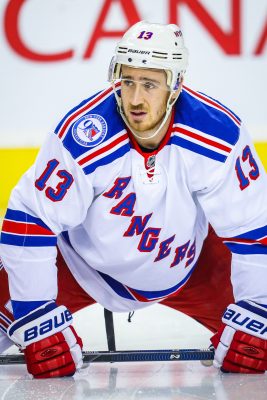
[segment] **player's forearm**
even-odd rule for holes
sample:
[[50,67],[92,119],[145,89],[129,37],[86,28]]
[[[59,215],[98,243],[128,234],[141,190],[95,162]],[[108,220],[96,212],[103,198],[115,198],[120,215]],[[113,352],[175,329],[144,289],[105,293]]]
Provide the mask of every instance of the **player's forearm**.
[[20,249],[15,246],[5,245],[1,245],[1,254],[2,262],[8,274],[10,296],[12,300],[17,302],[14,311],[15,318],[20,317],[38,306],[35,302],[55,299],[57,294],[57,270],[55,265],[55,261],[57,252],[57,248],[37,248],[33,247]]

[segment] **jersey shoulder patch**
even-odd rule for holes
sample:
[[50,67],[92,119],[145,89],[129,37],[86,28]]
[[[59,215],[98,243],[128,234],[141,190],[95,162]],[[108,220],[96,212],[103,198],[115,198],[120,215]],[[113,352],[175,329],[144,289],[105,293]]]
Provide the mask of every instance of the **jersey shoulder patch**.
[[118,113],[116,100],[111,86],[85,100],[68,112],[58,125],[55,131],[55,133],[62,142],[64,147],[69,151],[71,155],[83,169],[86,174],[92,173],[98,166],[105,165],[121,157],[130,150],[129,138],[122,119]]
[[204,94],[194,91],[187,87],[183,87],[183,90],[177,101],[176,109],[174,119],[172,143],[176,145],[203,156],[224,163],[228,157],[239,138],[241,121],[237,115],[228,108],[216,100]]

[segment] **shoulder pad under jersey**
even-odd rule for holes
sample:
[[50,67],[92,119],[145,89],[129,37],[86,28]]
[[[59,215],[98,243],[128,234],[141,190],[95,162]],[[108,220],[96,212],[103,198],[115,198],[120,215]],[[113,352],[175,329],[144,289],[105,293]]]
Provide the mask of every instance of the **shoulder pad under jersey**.
[[183,87],[183,90],[178,99],[175,107],[174,126],[174,134],[172,138],[172,143],[193,152],[214,160],[224,163],[239,139],[241,121],[237,115],[228,108],[219,102],[204,94],[194,91],[187,87]]
[[85,100],[68,112],[60,122],[56,128],[55,133],[62,142],[64,147],[69,151],[72,156],[83,169],[86,175],[92,173],[98,166],[105,165],[121,157],[130,150],[129,138],[125,128],[125,125],[117,109],[117,103],[111,86]]

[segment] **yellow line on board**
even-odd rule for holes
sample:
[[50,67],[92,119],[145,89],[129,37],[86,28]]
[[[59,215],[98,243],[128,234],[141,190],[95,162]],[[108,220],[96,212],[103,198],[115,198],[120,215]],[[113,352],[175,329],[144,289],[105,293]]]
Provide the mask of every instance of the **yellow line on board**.
[[0,209],[6,209],[8,200],[12,189],[17,183],[22,175],[34,162],[39,149],[37,148],[0,148]]
[[256,150],[265,168],[265,169],[267,173],[267,142],[256,142],[255,145]]
[[[11,190],[17,183],[22,174],[33,164],[39,149],[37,148],[0,148],[0,172],[1,170],[0,179],[0,209],[5,210]],[[267,142],[259,142],[255,144],[256,150],[264,165],[267,172]]]

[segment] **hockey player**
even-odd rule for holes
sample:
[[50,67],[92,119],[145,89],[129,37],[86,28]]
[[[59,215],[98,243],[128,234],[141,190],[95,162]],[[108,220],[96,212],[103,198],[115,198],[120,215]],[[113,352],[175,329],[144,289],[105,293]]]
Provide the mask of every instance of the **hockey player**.
[[[0,304],[2,335],[0,339],[0,352],[14,342],[24,349],[28,370],[36,378],[56,377],[73,374],[82,364],[82,342],[72,325],[72,313],[95,302],[114,312],[134,310],[160,301],[193,317],[215,333],[211,340],[216,349],[214,365],[224,371],[246,373],[264,373],[267,368],[267,184],[266,175],[242,122],[232,111],[217,101],[184,85],[183,80],[187,65],[187,52],[180,29],[175,25],[165,25],[140,22],[129,29],[118,44],[109,71],[110,87],[93,95],[67,113],[43,145],[35,163],[13,190],[3,224],[1,239],[1,255],[2,259]],[[230,263],[233,291],[230,280]]]

